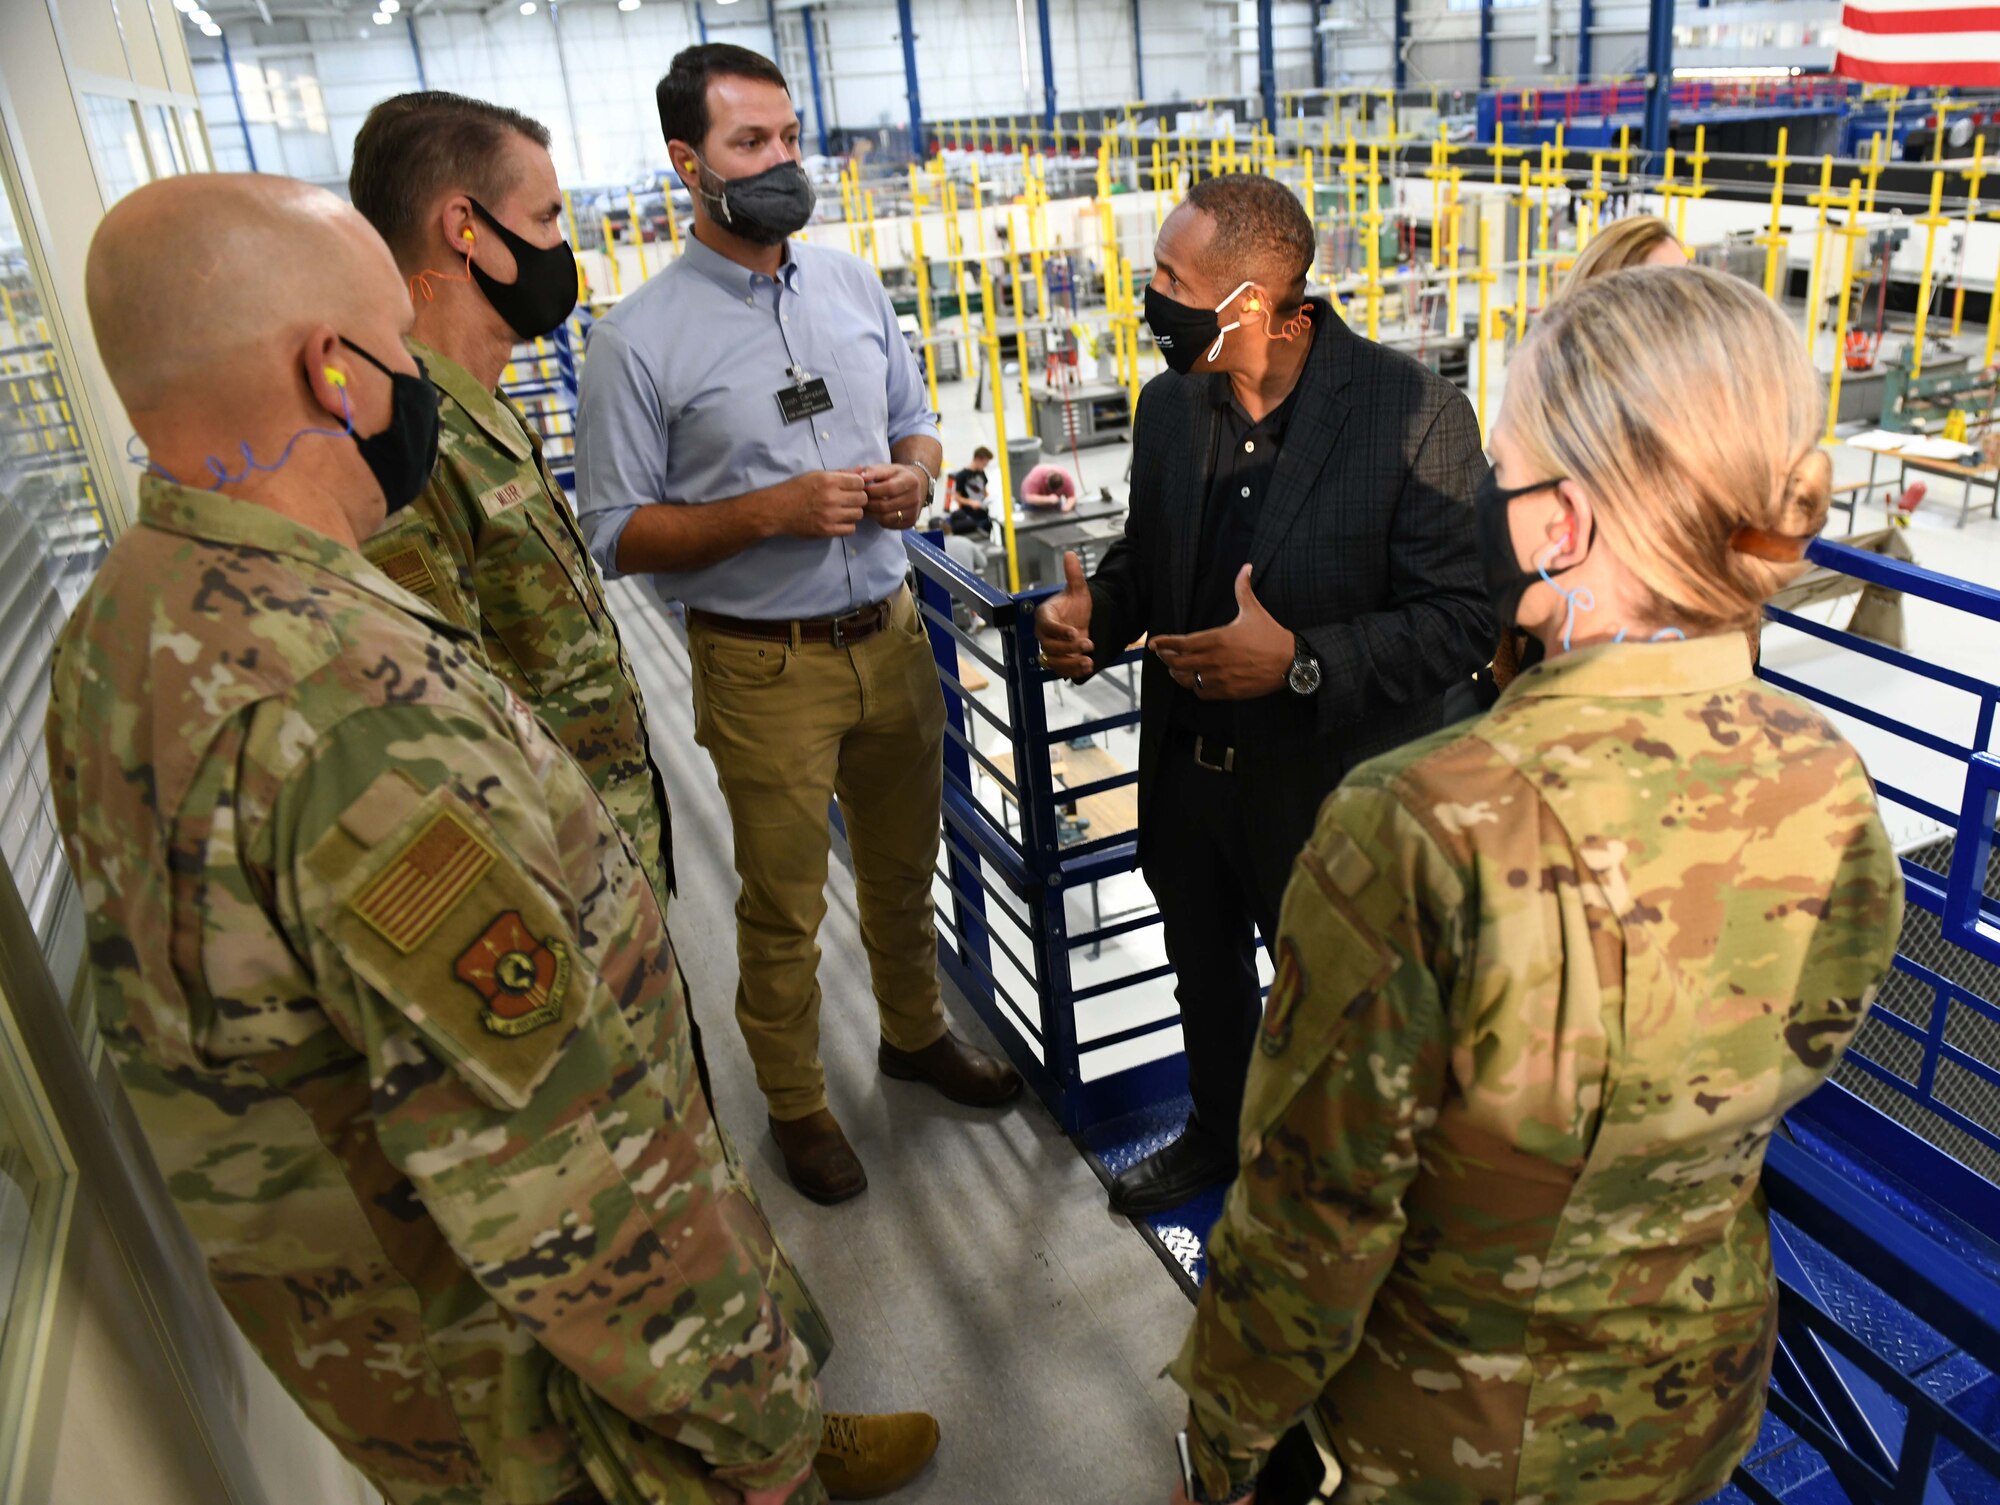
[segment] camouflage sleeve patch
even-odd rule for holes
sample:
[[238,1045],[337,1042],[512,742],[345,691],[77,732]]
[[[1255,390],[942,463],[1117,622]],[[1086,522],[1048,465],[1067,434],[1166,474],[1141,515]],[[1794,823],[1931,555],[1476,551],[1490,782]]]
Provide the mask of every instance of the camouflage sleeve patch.
[[308,852],[305,864],[327,887],[320,922],[362,981],[413,1022],[437,1051],[489,1105],[505,1110],[524,1108],[552,1066],[590,989],[586,962],[573,954],[566,922],[539,883],[503,854],[499,841],[470,807],[447,787],[424,793],[394,770],[380,775]]
[[1330,799],[1293,875],[1281,912],[1277,976],[1246,1087],[1239,1176],[1210,1239],[1209,1268],[1195,1323],[1170,1372],[1190,1396],[1197,1468],[1209,1493],[1222,1494],[1253,1479],[1270,1447],[1299,1419],[1357,1347],[1374,1293],[1396,1257],[1404,1225],[1400,1198],[1416,1172],[1418,1138],[1434,1123],[1449,1071],[1447,1006],[1431,966],[1435,934],[1464,896],[1464,881],[1409,812],[1384,789],[1344,787]]

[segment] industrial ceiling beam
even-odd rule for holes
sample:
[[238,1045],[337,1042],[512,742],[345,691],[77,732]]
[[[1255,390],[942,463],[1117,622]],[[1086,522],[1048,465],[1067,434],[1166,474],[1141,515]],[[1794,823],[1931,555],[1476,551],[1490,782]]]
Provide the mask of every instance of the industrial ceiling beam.
[[1580,83],[1591,82],[1593,69],[1592,48],[1592,32],[1594,25],[1594,0],[1579,0],[1576,72]]
[[1406,88],[1408,71],[1407,54],[1410,42],[1410,27],[1408,7],[1408,0],[1392,0],[1393,86],[1399,92]]
[[804,28],[806,54],[819,153],[822,157],[830,155],[830,140],[823,95],[816,34],[818,22],[814,8],[808,4],[800,13]]
[[1143,101],[1146,97],[1143,51],[1141,0],[1131,0],[1132,23],[1134,40],[1136,98]]
[[925,155],[920,91],[916,49],[916,39],[911,0],[896,0],[900,27],[910,126],[910,150],[913,160],[922,161]]
[[1480,0],[1479,6],[1478,47],[1478,84],[1481,89],[1486,88],[1493,72],[1492,57],[1493,0]]
[[1258,77],[1263,117],[1267,125],[1275,125],[1277,110],[1277,94],[1275,60],[1274,0],[1257,0]]
[[1044,94],[1044,130],[1052,134],[1054,129],[1057,101],[1049,0],[1036,0],[1040,38]]
[[1655,169],[1670,144],[1673,60],[1674,0],[1650,0],[1647,48],[1648,89],[1644,121],[1643,147]]

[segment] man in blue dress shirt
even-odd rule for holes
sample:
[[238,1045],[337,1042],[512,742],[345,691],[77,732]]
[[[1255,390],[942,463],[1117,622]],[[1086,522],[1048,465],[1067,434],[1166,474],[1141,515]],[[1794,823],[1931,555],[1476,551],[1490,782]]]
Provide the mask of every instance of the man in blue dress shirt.
[[739,880],[737,1013],[791,1180],[807,1196],[831,1204],[863,1191],[866,1175],[828,1106],[818,1048],[817,930],[825,914],[829,798],[841,801],[881,1025],[880,1068],[890,1076],[928,1082],[955,1102],[995,1106],[1020,1091],[1014,1070],[947,1032],[939,997],[931,891],[939,846],[944,708],[933,659],[909,590],[903,538],[927,505],[942,459],[937,423],[881,282],[858,258],[787,239],[810,218],[814,193],[799,159],[799,124],[782,73],[763,56],[720,43],[680,52],[656,91],[671,162],[693,196],[694,229],[683,257],[620,302],[591,333],[576,434],[579,517],[604,575],[645,574],[661,599],[686,604],[697,739],[709,752],[731,815]]

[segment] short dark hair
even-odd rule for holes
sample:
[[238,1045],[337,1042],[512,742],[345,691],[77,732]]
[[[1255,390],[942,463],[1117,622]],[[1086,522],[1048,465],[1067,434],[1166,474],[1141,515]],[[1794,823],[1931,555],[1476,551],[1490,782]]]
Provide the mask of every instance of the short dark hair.
[[789,93],[789,86],[782,71],[769,58],[741,47],[723,43],[711,43],[688,47],[677,54],[656,87],[656,99],[665,141],[680,140],[699,149],[711,127],[706,91],[712,78],[727,76],[746,78],[774,84]]
[[460,189],[490,205],[513,188],[513,176],[505,166],[504,149],[509,133],[518,134],[547,150],[551,139],[548,129],[516,110],[444,91],[417,91],[394,96],[374,106],[354,139],[349,185],[353,205],[372,224],[400,263],[411,263],[427,255],[422,242],[422,222],[441,193]]
[[974,461],[983,460],[990,460],[994,458],[994,454],[992,450],[984,446],[975,447],[972,457]]
[[1186,195],[1185,204],[1209,215],[1217,228],[1204,261],[1221,277],[1234,282],[1250,276],[1265,284],[1282,305],[1280,312],[1289,311],[1303,291],[1305,280],[1316,256],[1316,237],[1311,220],[1292,189],[1263,174],[1231,173],[1214,176],[1197,183]]

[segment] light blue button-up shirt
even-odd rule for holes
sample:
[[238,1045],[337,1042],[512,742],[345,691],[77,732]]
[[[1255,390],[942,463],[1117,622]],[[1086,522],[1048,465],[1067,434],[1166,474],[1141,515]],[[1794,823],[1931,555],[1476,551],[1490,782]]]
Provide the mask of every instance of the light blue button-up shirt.
[[[810,473],[889,463],[891,444],[909,436],[937,436],[937,414],[926,406],[921,376],[878,277],[864,262],[843,252],[792,242],[776,279],[751,271],[689,237],[684,256],[618,303],[591,331],[582,376],[576,440],[577,511],[592,553],[607,578],[616,577],[619,539],[634,512],[648,504],[696,505],[735,497]],[[864,519],[850,538],[773,538],[707,568],[647,577],[661,599],[755,621],[840,616],[890,596],[908,571],[902,535]],[[775,394],[792,387],[795,368],[826,382],[832,410],[787,424]]]

